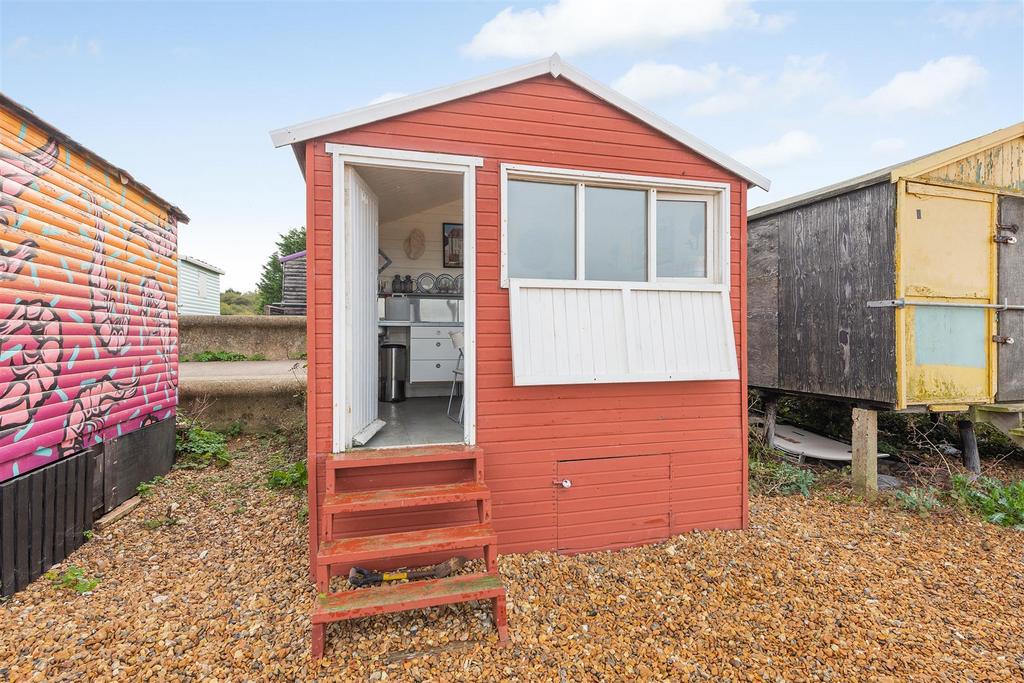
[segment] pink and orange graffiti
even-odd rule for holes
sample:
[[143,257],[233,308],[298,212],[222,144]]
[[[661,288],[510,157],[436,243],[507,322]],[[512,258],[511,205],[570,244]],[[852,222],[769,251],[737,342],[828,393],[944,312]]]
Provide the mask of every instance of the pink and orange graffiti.
[[177,402],[176,217],[158,202],[94,158],[86,158],[4,109],[0,109],[0,481],[157,421],[173,417]]

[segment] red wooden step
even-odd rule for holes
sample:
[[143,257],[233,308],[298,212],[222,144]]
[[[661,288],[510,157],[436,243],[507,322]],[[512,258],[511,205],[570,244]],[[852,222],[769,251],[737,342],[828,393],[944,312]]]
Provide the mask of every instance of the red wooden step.
[[431,607],[439,605],[503,597],[504,590],[500,577],[496,574],[485,573],[464,575],[385,586],[353,590],[319,596],[312,614],[312,623],[319,624],[386,613]]
[[420,554],[438,551],[449,551],[497,545],[497,534],[490,524],[471,525],[440,528],[332,540],[321,543],[317,557],[318,566],[355,563],[368,560]]
[[329,455],[326,460],[326,466],[330,470],[358,467],[398,465],[432,462],[479,459],[483,453],[481,448],[475,446],[457,445],[441,445],[437,446],[426,446],[379,449],[357,449]]
[[322,509],[325,513],[332,514],[393,509],[483,500],[490,498],[490,492],[486,486],[474,481],[448,484],[392,489],[385,489],[335,493],[325,496]]

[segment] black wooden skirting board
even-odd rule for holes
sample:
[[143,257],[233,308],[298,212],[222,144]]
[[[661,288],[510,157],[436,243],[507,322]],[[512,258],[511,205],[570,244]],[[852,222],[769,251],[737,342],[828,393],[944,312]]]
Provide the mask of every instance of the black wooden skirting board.
[[135,495],[139,483],[167,473],[173,464],[175,427],[173,418],[163,420],[0,484],[0,595],[11,596],[83,544],[85,531],[91,529],[94,519]]
[[85,540],[84,532],[93,526],[92,485],[95,466],[95,454],[90,450],[33,471],[27,475],[0,484],[0,594],[11,596],[83,544]]

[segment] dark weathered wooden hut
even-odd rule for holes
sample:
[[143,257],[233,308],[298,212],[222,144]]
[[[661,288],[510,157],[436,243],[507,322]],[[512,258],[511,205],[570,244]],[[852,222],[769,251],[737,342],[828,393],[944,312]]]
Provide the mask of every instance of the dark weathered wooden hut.
[[307,271],[306,250],[279,257],[282,270],[282,301],[268,306],[268,315],[306,315],[306,286]]
[[749,211],[749,369],[751,386],[762,390],[843,400],[868,409],[974,411],[977,418],[996,422],[1024,442],[1020,419],[1024,400],[1024,248],[1018,242],[1024,222],[1024,122],[944,150],[789,199]]

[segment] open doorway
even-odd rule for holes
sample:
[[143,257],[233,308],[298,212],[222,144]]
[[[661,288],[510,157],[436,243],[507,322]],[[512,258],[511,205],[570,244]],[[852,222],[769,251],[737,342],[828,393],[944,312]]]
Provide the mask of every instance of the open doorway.
[[[336,287],[342,284],[346,295],[345,326],[336,316],[335,333],[344,329],[347,343],[341,351],[346,365],[346,409],[342,415],[342,448],[379,448],[472,442],[472,310],[466,299],[472,297],[472,282],[467,282],[473,255],[466,194],[472,182],[468,168],[456,170],[359,157],[343,159],[344,192],[342,198],[346,231],[344,268],[335,269]],[[341,283],[337,281],[339,269],[348,273]]]

